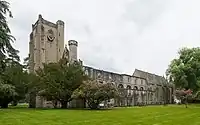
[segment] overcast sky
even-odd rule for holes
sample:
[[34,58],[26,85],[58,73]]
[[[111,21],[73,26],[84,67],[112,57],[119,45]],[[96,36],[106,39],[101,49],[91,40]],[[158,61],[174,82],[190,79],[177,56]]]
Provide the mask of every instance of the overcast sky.
[[183,47],[197,47],[200,43],[200,7],[199,9],[200,1],[198,0],[55,0],[10,0],[11,8],[14,18],[9,21],[10,26],[12,33],[16,38],[15,46],[20,52],[21,59],[28,55],[29,35],[31,31],[31,25],[38,19],[38,14],[42,14],[43,18],[50,21],[55,22],[62,19],[65,23],[65,41],[72,39],[79,41],[78,55],[80,59],[84,61],[84,64],[104,70],[109,70],[117,72],[132,74],[135,68],[154,73],[160,75],[164,74],[171,60],[177,56],[177,51]]

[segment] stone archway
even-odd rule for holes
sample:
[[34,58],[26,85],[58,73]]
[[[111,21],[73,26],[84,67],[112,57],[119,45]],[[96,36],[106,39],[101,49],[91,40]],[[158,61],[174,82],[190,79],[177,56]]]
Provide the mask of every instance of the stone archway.
[[127,92],[128,96],[131,96],[132,94],[131,90],[131,86],[129,85],[127,85]]
[[115,85],[112,81],[111,84],[111,86],[115,87]]
[[166,104],[166,94],[167,96],[166,91],[165,87],[162,87],[162,100],[163,104]]
[[155,90],[156,103],[157,105],[159,102],[159,88],[157,86]]
[[151,86],[149,89],[148,87],[148,104],[153,104],[153,90]]
[[167,97],[167,104],[170,104],[171,95],[170,94],[170,88],[168,86],[166,91]]
[[119,83],[118,88],[124,88],[124,87],[121,83],[120,85]]
[[135,106],[138,105],[138,95],[139,93],[137,85],[136,87],[135,85],[133,89],[134,91],[133,95],[134,93],[134,104]]
[[125,89],[123,85],[124,84],[119,84],[118,87],[119,92],[120,96],[118,100],[118,106],[125,106]]
[[144,93],[145,95],[144,91],[144,87],[140,87],[140,93],[141,103],[140,101],[141,105],[144,105],[145,100],[143,99],[145,99],[144,96],[145,96]]
[[127,106],[131,106],[132,104],[132,89],[130,85],[127,85]]

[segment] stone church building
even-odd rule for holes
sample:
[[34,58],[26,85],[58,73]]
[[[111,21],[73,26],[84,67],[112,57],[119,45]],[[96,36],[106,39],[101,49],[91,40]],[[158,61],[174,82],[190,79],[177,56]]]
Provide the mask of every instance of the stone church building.
[[[109,82],[116,86],[120,91],[120,98],[112,100],[114,106],[129,106],[142,105],[163,104],[169,104],[173,102],[172,96],[174,91],[174,86],[168,82],[164,77],[143,71],[136,69],[132,75],[122,74],[96,69],[88,66],[83,66],[85,73],[90,77],[94,79],[98,80],[99,83],[107,83]],[[64,42],[64,25],[65,25],[63,21],[59,20],[55,23],[45,20],[40,14],[39,17],[35,24],[32,25],[32,31],[30,35],[29,50],[29,56],[30,60],[29,64],[30,68],[29,71],[34,72],[45,63],[54,62],[58,62],[62,58],[69,58],[70,61],[81,61],[77,59],[77,54],[78,42],[74,40],[68,40],[68,47]],[[52,107],[53,105],[51,101],[48,101],[41,97],[37,96],[35,102],[36,107]],[[80,101],[73,102],[73,101],[69,103],[71,107],[78,107],[82,106]]]

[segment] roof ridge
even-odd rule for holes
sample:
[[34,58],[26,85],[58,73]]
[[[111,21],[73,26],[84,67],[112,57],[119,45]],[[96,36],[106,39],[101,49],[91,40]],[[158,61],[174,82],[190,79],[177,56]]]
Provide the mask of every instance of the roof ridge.
[[160,77],[164,77],[160,75],[159,75],[149,72],[138,69],[134,69],[139,71],[142,72],[156,76]]

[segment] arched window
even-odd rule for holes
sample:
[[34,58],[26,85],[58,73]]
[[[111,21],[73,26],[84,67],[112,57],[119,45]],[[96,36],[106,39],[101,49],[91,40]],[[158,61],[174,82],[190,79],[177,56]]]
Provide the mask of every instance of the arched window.
[[138,87],[136,86],[134,86],[134,94],[138,94]]
[[162,98],[164,102],[165,100],[165,89],[166,88],[162,87]]
[[88,77],[89,73],[87,69],[86,68],[85,73]]
[[159,94],[159,88],[157,86],[155,95],[157,100],[158,102]]
[[112,82],[111,85],[114,86],[116,85]]
[[124,87],[121,83],[120,85],[119,83],[118,88],[124,88]]
[[120,95],[124,95],[125,94],[124,91],[124,87],[121,83],[120,85],[119,83],[118,88]]
[[134,86],[134,90],[138,90],[138,87],[136,86]]
[[131,91],[131,86],[129,84],[127,87],[127,91],[129,96],[132,94]]
[[135,84],[137,84],[138,79],[136,77],[135,80]]

